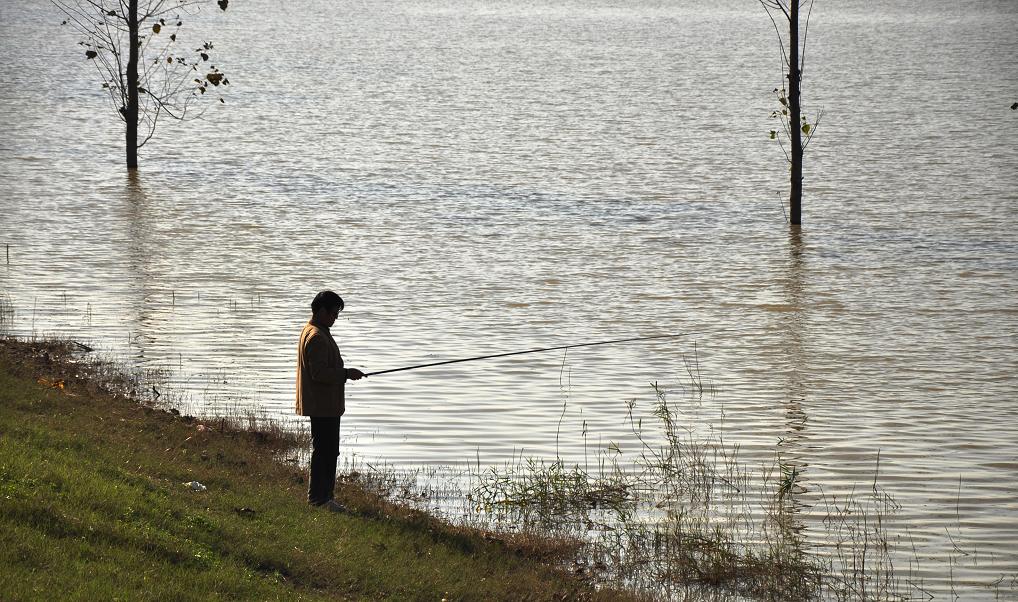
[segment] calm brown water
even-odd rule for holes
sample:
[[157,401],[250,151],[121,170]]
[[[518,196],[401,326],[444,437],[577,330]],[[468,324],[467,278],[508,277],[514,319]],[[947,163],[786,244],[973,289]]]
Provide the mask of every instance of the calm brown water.
[[166,126],[143,151],[141,175],[129,182],[121,165],[121,134],[62,19],[47,2],[0,3],[0,244],[10,245],[10,262],[0,265],[0,293],[15,309],[3,325],[9,333],[68,336],[98,344],[140,367],[164,369],[194,412],[241,405],[286,418],[292,409],[294,343],[316,290],[334,287],[348,303],[334,331],[349,363],[367,370],[557,344],[673,332],[690,333],[676,341],[587,349],[380,376],[350,386],[343,456],[407,467],[502,462],[516,454],[577,459],[599,444],[631,449],[624,401],[652,399],[649,382],[680,383],[695,341],[702,372],[722,390],[694,407],[699,429],[721,429],[749,461],[768,462],[777,452],[803,470],[803,484],[835,495],[870,486],[880,455],[880,482],[902,505],[895,522],[928,588],[949,599],[952,585],[963,599],[1018,599],[1018,194],[1018,75],[1018,4],[1008,1],[818,2],[810,35],[806,101],[827,111],[807,158],[805,230],[790,237],[779,201],[787,186],[780,152],[767,137],[779,63],[770,23],[755,1],[473,2],[310,3],[299,9],[285,3],[249,0],[223,14],[202,14],[234,88],[203,122]]

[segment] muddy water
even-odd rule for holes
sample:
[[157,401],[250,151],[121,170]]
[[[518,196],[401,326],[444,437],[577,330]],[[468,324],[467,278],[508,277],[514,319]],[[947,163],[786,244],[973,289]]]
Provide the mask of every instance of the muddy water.
[[1018,6],[1011,2],[841,3],[816,7],[808,53],[806,106],[827,111],[807,158],[805,230],[790,235],[778,200],[786,185],[780,152],[769,139],[772,88],[780,83],[771,25],[755,2],[519,3],[402,2],[293,10],[282,4],[251,0],[222,15],[202,13],[234,87],[201,123],[167,125],[143,150],[141,173],[129,180],[121,169],[120,134],[69,33],[46,3],[0,4],[0,244],[10,245],[0,276],[7,332],[68,336],[100,345],[141,368],[165,369],[184,403],[199,411],[242,406],[285,418],[291,414],[295,341],[315,290],[334,287],[348,303],[334,331],[349,363],[371,371],[458,357],[637,335],[685,333],[674,341],[586,349],[379,376],[350,386],[344,457],[409,467],[502,462],[516,454],[575,459],[610,443],[635,452],[624,403],[632,398],[647,412],[654,382],[681,389],[691,357],[720,392],[687,402],[697,428],[721,430],[749,462],[768,462],[777,454],[801,466],[803,486],[835,495],[870,486],[875,475],[902,506],[894,523],[925,586],[945,596],[1016,598],[1018,563],[1018,238],[1018,114],[1007,108],[1018,99]]

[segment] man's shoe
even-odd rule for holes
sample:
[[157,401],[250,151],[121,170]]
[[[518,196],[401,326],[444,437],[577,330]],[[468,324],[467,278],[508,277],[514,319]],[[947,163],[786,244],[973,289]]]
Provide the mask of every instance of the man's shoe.
[[349,510],[343,505],[333,499],[320,506],[322,508],[326,510],[331,512],[342,513],[349,513]]

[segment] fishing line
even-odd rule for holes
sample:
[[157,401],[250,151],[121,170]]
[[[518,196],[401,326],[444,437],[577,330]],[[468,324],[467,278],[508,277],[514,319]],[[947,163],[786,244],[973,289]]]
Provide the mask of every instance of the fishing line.
[[365,376],[370,376],[449,364],[504,357],[526,354],[583,347],[662,339],[686,336],[685,334],[669,334],[644,337],[637,337],[604,341],[575,344],[494,354],[435,362],[366,373]]

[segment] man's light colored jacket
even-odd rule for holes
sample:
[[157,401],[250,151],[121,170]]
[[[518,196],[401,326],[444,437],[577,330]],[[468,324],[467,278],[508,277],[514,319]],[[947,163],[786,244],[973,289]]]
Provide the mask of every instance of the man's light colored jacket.
[[340,351],[328,328],[317,325],[309,321],[301,333],[298,348],[298,359],[296,385],[296,413],[303,416],[332,417],[342,416],[345,411],[345,392],[346,372]]

